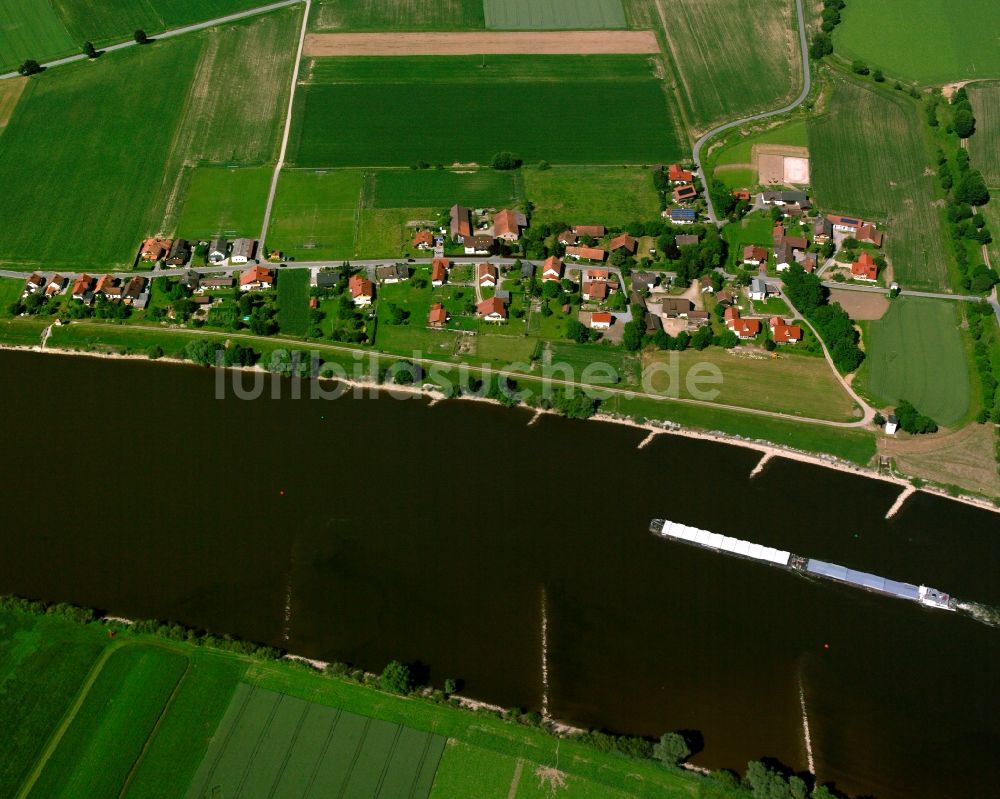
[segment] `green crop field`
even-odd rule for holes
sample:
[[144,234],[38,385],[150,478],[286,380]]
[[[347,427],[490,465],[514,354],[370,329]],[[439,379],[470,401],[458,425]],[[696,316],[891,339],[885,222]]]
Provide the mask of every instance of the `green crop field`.
[[421,30],[442,31],[468,29],[482,29],[484,24],[484,13],[483,0],[315,0],[309,28],[316,31],[369,31],[390,30],[394,31]]
[[309,326],[309,293],[310,271],[306,269],[289,269],[280,271],[277,283],[278,307],[278,320],[280,331],[284,335],[305,336]]
[[950,301],[903,297],[896,300],[882,319],[868,322],[865,346],[867,355],[861,378],[867,378],[867,386],[872,394],[887,405],[892,405],[902,399],[908,400],[921,412],[943,425],[953,425],[963,419],[970,407],[970,383],[968,363],[960,332],[958,307]]
[[[966,87],[976,117],[976,131],[967,141],[973,166],[981,172],[988,185],[996,189],[1000,188],[1000,82],[973,83]],[[1000,235],[1000,231],[994,230],[995,235]],[[992,203],[998,203],[995,198]]]
[[457,203],[470,207],[501,207],[515,203],[518,198],[514,173],[484,169],[476,171],[418,170],[374,171],[374,194],[371,205],[376,208],[421,208],[438,207],[445,209]]
[[752,149],[755,144],[779,144],[804,147],[808,147],[808,135],[806,119],[798,119],[793,121],[761,132],[737,137],[727,143],[713,158],[715,165],[724,165],[731,164],[752,165]]
[[539,222],[565,222],[569,224],[588,224],[623,225],[636,220],[650,220],[659,217],[660,208],[650,170],[640,168],[572,166],[542,170],[531,168],[522,170],[525,196],[534,204],[533,219]]
[[873,66],[881,68],[891,77],[909,78],[923,84],[937,84],[969,78],[1000,78],[1000,48],[997,41],[997,32],[1000,28],[1000,6],[993,0],[964,0],[958,5],[939,0],[855,0],[842,12],[842,20],[833,33],[836,53],[850,60],[861,59]]
[[[761,111],[779,107],[796,96],[802,84],[802,66],[797,33],[793,24],[793,0],[755,0],[752,5],[743,0],[702,0],[698,2],[660,2],[645,0],[648,5],[658,5],[666,25],[665,36],[672,56],[671,63],[677,74],[680,92],[686,103],[688,121],[694,131],[701,132],[719,122]],[[658,25],[661,17],[654,11],[645,15]]]
[[[490,56],[484,70],[478,57],[316,58],[297,97],[298,108],[290,142],[289,161],[299,166],[406,166],[422,160],[431,163],[489,163],[495,153],[506,149],[530,164],[544,159],[553,163],[649,163],[682,157],[675,121],[663,85],[646,56]],[[455,108],[445,124],[437,113],[419,113],[400,118],[399,109],[412,106],[415,91],[423,108]],[[495,88],[499,84],[506,85],[517,99],[516,113],[498,113]]]
[[219,795],[237,795],[244,785],[270,786],[269,797],[291,799],[311,794],[329,796],[428,796],[446,739],[441,737],[242,684],[237,689],[188,794],[189,799]]
[[923,115],[910,99],[835,79],[825,114],[809,119],[809,138],[813,187],[816,202],[826,211],[861,215],[882,223],[889,219],[884,247],[894,271],[894,279],[906,288],[941,289],[949,286],[948,250],[937,202],[935,181],[923,134]]
[[191,239],[207,239],[220,234],[230,238],[259,236],[263,219],[265,205],[273,170],[268,167],[244,168],[206,167],[193,168],[184,196],[183,204],[176,227],[177,235]]
[[286,170],[281,175],[267,239],[269,248],[281,250],[285,254],[300,259],[329,259],[354,256],[355,229],[363,180],[363,173],[350,171]]
[[89,689],[82,704],[44,766],[29,795],[49,799],[59,797],[116,796],[120,791],[189,663],[186,656],[156,647],[128,647],[112,653]]
[[626,27],[625,13],[620,0],[484,0],[486,27],[496,29],[613,29]]
[[28,57],[43,62],[47,57],[70,54],[80,45],[70,34],[48,0],[0,0],[0,73],[14,69]]

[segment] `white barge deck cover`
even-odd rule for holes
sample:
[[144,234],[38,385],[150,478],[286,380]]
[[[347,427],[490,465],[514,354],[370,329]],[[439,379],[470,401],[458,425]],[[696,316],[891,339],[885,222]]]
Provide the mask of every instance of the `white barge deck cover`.
[[753,559],[785,566],[789,564],[791,556],[790,552],[711,532],[666,520],[658,534],[663,536]]
[[809,559],[805,567],[806,571],[826,578],[909,600],[916,601],[921,600],[918,586],[889,579],[883,577],[815,559]]

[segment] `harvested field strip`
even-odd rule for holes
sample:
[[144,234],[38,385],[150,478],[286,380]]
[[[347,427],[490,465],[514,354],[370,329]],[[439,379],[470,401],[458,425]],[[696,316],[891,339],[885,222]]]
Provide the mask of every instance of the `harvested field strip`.
[[441,56],[495,54],[500,55],[517,55],[659,54],[659,48],[655,35],[650,31],[574,31],[570,32],[506,33],[472,32],[385,33],[335,33],[307,34],[304,55],[314,57],[372,56]]
[[865,343],[868,384],[872,394],[891,406],[903,398],[909,401],[921,412],[943,425],[952,425],[961,420],[969,409],[970,399],[969,368],[959,329],[958,307],[951,301],[903,297],[893,301],[888,312],[882,319],[870,322]]
[[75,51],[79,44],[70,34],[54,11],[48,0],[0,0],[0,72],[12,70],[29,57],[43,62],[50,56],[67,54]]
[[682,90],[690,109],[690,122],[700,132],[715,123],[775,107],[792,98],[801,86],[802,68],[792,11],[792,0],[656,0]]
[[16,107],[21,96],[28,84],[28,79],[19,77],[6,80],[0,82],[0,132],[7,125]]
[[859,215],[889,224],[884,247],[894,270],[894,278],[907,288],[940,289],[949,287],[949,250],[945,243],[934,178],[923,132],[923,116],[911,99],[834,79],[825,115],[809,119],[809,147],[812,159],[812,178],[816,204],[831,211]]
[[117,796],[121,789],[188,665],[188,657],[156,646],[133,646],[114,652],[107,660],[87,694],[82,706],[44,767],[29,796],[50,799],[65,797]]
[[483,0],[487,27],[497,29],[573,29],[596,28],[626,28],[625,14],[620,0]]
[[[979,170],[990,187],[1000,188],[1000,82],[970,84],[966,89],[974,109],[976,121],[976,132],[968,139],[968,147],[973,167]],[[995,238],[1000,237],[1000,232],[993,228]],[[2,124],[2,113],[0,113],[0,124]]]
[[257,793],[280,799],[296,799],[305,795],[355,797],[428,796],[445,741],[442,737],[242,684],[237,689],[187,796],[192,799],[220,791],[224,795],[237,795],[252,785]]

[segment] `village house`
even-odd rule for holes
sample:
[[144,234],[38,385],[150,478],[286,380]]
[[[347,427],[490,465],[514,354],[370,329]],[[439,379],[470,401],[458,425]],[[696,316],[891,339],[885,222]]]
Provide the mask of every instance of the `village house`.
[[833,232],[833,226],[830,220],[824,217],[819,217],[813,222],[812,231],[814,242],[822,245],[831,239]]
[[699,327],[710,323],[711,319],[708,311],[700,310],[692,310],[687,313],[687,318],[690,326]]
[[607,329],[611,327],[613,323],[613,318],[612,314],[605,312],[595,312],[591,314],[590,325],[591,329]]
[[427,323],[429,327],[436,328],[444,328],[448,320],[448,313],[441,303],[436,303],[431,306]]
[[121,299],[127,305],[134,306],[144,291],[146,286],[146,280],[141,276],[133,276],[124,286],[121,293]]
[[812,273],[817,269],[818,261],[816,254],[812,253],[806,253],[802,255],[801,259],[795,258],[798,262],[807,273]]
[[450,209],[450,225],[449,229],[451,237],[458,243],[463,243],[467,237],[472,236],[471,210],[457,204]]
[[562,278],[563,268],[563,263],[557,256],[551,256],[544,261],[541,278],[542,282],[551,281],[557,281]]
[[689,299],[682,297],[663,297],[660,301],[660,314],[662,318],[677,318],[686,317],[694,307],[693,303]]
[[359,275],[354,275],[349,278],[348,287],[352,300],[355,305],[360,307],[370,305],[374,297],[374,284],[369,280]]
[[495,288],[498,281],[498,270],[495,265],[488,263],[480,263],[477,267],[477,279],[478,285],[482,288]]
[[623,250],[630,255],[634,255],[638,247],[638,240],[625,233],[624,233],[614,238],[613,238],[609,246],[610,252],[615,252]]
[[90,302],[93,297],[92,289],[94,278],[88,274],[84,273],[75,281],[72,290],[72,298],[79,301]]
[[228,242],[224,237],[217,239],[213,239],[210,243],[207,255],[208,263],[216,264],[220,264],[226,260],[228,256]]
[[754,245],[748,245],[743,248],[743,262],[745,265],[758,266],[762,263],[766,263],[768,255],[766,248]]
[[45,290],[46,296],[52,296],[61,293],[65,287],[67,280],[59,274],[54,274],[49,280]]
[[243,272],[239,277],[240,291],[260,290],[273,288],[275,281],[275,275],[274,270],[266,267],[258,266],[253,267]]
[[582,286],[582,299],[586,301],[602,301],[606,299],[608,295],[608,284],[604,281],[595,281],[591,282],[584,282]]
[[759,320],[755,319],[742,319],[738,308],[734,307],[726,308],[725,316],[725,323],[728,329],[732,331],[742,340],[755,338],[761,332],[761,324]]
[[198,293],[202,293],[207,290],[215,290],[232,288],[234,284],[233,278],[229,277],[208,277],[199,279],[199,284],[197,290]]
[[802,328],[796,325],[790,325],[782,317],[772,317],[769,322],[773,338],[776,344],[796,343],[802,339]]
[[109,274],[105,274],[98,280],[94,290],[95,297],[103,296],[109,299],[120,299],[121,291],[117,279]]
[[571,230],[567,229],[560,233],[557,238],[558,243],[564,246],[576,245],[578,238]]
[[829,214],[826,219],[832,223],[833,230],[845,233],[862,243],[867,243],[877,247],[882,247],[883,236],[881,232],[877,230],[875,223],[866,222],[856,218],[833,214]]
[[791,249],[783,237],[782,237],[775,246],[774,253],[776,270],[780,272],[789,268],[794,259]]
[[663,329],[661,318],[653,313],[647,311],[644,315],[643,321],[646,335],[655,336],[656,332]]
[[496,323],[502,322],[507,319],[507,309],[503,300],[498,297],[494,297],[478,303],[477,308],[477,313],[484,321]]
[[406,264],[396,263],[396,264],[380,266],[376,268],[376,277],[378,281],[387,284],[395,284],[409,279],[409,269]]
[[434,236],[432,232],[428,230],[422,230],[417,233],[413,240],[413,246],[418,249],[424,250],[433,249],[434,245]]
[[494,238],[491,234],[482,233],[466,237],[464,241],[464,252],[468,255],[488,255],[492,252],[494,245]]
[[529,280],[533,278],[535,274],[535,265],[528,261],[523,261],[521,267],[521,277],[526,280]]
[[168,254],[172,245],[172,241],[168,239],[153,238],[149,238],[143,241],[140,251],[140,256],[142,260],[154,262],[160,260]]
[[663,212],[670,220],[671,224],[683,225],[692,224],[697,220],[696,212],[692,209],[688,209],[684,208],[680,209],[675,208]]
[[806,193],[798,191],[774,191],[770,192],[763,192],[759,195],[763,205],[775,205],[784,208],[784,214],[786,217],[791,216],[793,211],[799,212],[793,215],[800,215],[802,211],[811,209],[812,205]]
[[578,260],[584,260],[594,262],[603,262],[606,256],[606,252],[602,249],[594,247],[580,246],[572,246],[566,248],[566,256]]
[[769,293],[769,289],[765,279],[761,277],[752,278],[749,288],[748,293],[751,300],[765,300]]
[[606,234],[606,229],[604,225],[579,225],[573,228],[573,233],[578,237],[589,237],[597,239],[601,238]]
[[230,263],[235,264],[245,264],[254,258],[255,251],[257,243],[256,240],[245,238],[240,238],[233,242],[232,250],[230,254]]
[[633,289],[640,292],[644,292],[651,291],[657,284],[658,277],[655,273],[642,271],[631,273],[631,280]]
[[527,221],[526,216],[522,213],[507,209],[503,209],[493,217],[493,234],[494,238],[501,239],[509,242],[513,242],[520,239],[522,229],[527,227]]
[[668,180],[673,184],[679,184],[690,183],[693,179],[693,172],[683,169],[677,164],[669,164],[667,172]]
[[698,278],[698,284],[701,294],[714,294],[714,288],[711,275],[707,274]]
[[858,258],[851,266],[851,274],[853,278],[860,280],[873,282],[878,280],[878,266],[869,252],[863,251]]
[[150,299],[150,294],[148,289],[140,293],[132,304],[133,308],[137,310],[144,310],[148,307]]
[[27,279],[22,293],[22,297],[26,297],[42,288],[45,279],[37,273],[32,273]]
[[435,258],[432,263],[431,276],[431,282],[432,286],[437,287],[442,286],[447,280],[448,274],[448,270],[450,263],[447,259],[439,258]]
[[341,277],[341,270],[337,268],[327,268],[321,270],[315,274],[315,285],[321,289],[331,289],[335,287],[340,283]]
[[590,281],[608,281],[611,275],[610,271],[606,269],[587,269],[584,274],[584,279]]
[[166,262],[169,266],[184,266],[190,260],[192,252],[188,240],[182,239],[175,239],[170,249]]
[[722,290],[716,294],[716,300],[718,304],[722,306],[733,305],[735,301],[735,298],[732,292],[728,290]]
[[677,234],[675,237],[675,245],[678,249],[687,246],[694,246],[698,245],[700,240],[698,235],[694,234]]
[[674,202],[679,203],[689,201],[697,197],[698,193],[694,186],[690,184],[685,184],[674,189],[672,194]]

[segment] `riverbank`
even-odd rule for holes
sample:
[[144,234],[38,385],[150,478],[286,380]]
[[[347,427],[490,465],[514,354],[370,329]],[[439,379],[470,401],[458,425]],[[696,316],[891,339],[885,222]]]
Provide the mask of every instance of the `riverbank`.
[[[760,439],[686,426],[667,420],[654,421],[614,413],[596,413],[590,420],[624,426],[647,432],[647,437],[640,443],[639,449],[651,443],[653,437],[663,434],[751,449],[761,453],[762,461],[749,477],[756,476],[768,460],[778,457],[893,484],[909,495],[918,491],[1000,514],[1000,506],[984,498],[966,494],[957,495],[932,485],[914,485],[914,481],[842,459],[830,454],[818,454]],[[379,383],[374,380],[337,377],[320,379],[324,382],[339,383],[360,397],[366,392],[387,394],[394,397],[427,397],[430,407],[449,399],[503,405],[499,401],[486,397],[467,394],[448,396],[432,383],[417,385]],[[95,358],[109,360],[152,361],[192,367],[198,366],[185,359],[166,356],[152,360],[145,354],[105,352],[43,346],[21,346],[0,344],[0,350],[25,351],[43,354]],[[527,405],[516,405],[534,413],[528,425],[547,415],[560,416],[556,411]],[[260,364],[253,366],[229,366],[226,370],[272,375]],[[887,509],[887,519],[901,508],[898,503]],[[514,374],[512,379],[529,381],[538,379]]]

